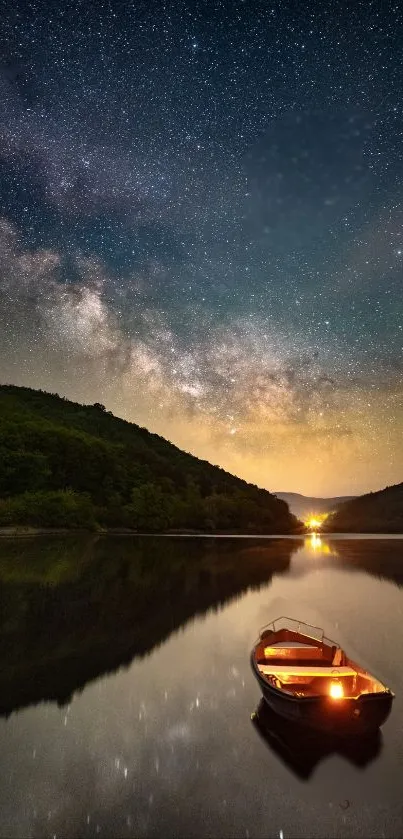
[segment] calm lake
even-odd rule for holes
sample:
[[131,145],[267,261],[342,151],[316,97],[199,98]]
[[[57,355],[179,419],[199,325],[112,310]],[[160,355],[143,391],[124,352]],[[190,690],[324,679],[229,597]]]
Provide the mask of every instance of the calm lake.
[[[204,538],[71,536],[0,540],[0,837],[278,837],[398,837],[403,835],[402,759],[403,751],[403,538]],[[282,614],[321,626],[353,657],[387,683],[397,696],[381,735],[358,748],[332,749],[315,737],[308,749],[286,740],[273,721],[264,735],[250,718],[259,706],[260,692],[249,665],[249,652],[261,626]]]

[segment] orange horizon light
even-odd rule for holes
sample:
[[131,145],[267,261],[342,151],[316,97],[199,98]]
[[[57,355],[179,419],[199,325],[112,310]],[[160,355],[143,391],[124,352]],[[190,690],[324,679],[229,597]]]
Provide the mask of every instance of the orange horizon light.
[[309,528],[314,529],[321,527],[322,522],[317,518],[315,517],[310,517],[306,523]]
[[329,513],[310,513],[305,521],[305,527],[311,530],[317,530],[321,528],[325,521],[328,517]]

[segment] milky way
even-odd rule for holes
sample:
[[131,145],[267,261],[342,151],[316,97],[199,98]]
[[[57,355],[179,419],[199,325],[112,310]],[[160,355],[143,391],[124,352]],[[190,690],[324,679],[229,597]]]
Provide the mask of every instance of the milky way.
[[16,1],[2,17],[0,83],[0,381],[43,388],[83,402],[102,401],[114,412],[158,432],[185,449],[269,489],[335,494],[367,491],[402,480],[403,364],[403,219],[402,12],[399,4],[354,3],[182,2],[99,3],[29,4]]

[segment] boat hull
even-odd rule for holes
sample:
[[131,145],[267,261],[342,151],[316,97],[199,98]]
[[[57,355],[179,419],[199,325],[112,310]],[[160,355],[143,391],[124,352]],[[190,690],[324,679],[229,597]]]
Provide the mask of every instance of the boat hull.
[[268,706],[277,714],[286,719],[314,729],[328,732],[336,736],[359,736],[376,730],[386,721],[392,706],[393,696],[391,692],[363,695],[357,698],[345,698],[341,701],[335,700],[328,696],[297,697],[287,693],[269,684],[259,671],[252,652],[251,659],[252,669],[262,691],[263,697]]

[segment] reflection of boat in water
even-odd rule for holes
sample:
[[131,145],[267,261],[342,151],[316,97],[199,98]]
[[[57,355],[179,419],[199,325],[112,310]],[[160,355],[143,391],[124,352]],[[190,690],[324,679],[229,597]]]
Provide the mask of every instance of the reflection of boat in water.
[[251,658],[252,669],[261,687],[264,699],[275,712],[286,718],[310,727],[332,732],[337,736],[361,734],[379,728],[389,715],[394,695],[388,688],[372,675],[350,659],[338,645],[325,637],[321,629],[286,618],[280,618],[263,629],[252,651]]
[[288,721],[273,712],[266,702],[262,699],[256,711],[252,716],[252,720],[255,726],[272,751],[299,777],[304,780],[309,779],[317,765],[324,759],[332,754],[338,754],[346,759],[359,768],[364,768],[379,755],[382,747],[382,736],[379,729],[360,737],[342,738],[320,732],[315,731],[299,724]]

